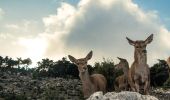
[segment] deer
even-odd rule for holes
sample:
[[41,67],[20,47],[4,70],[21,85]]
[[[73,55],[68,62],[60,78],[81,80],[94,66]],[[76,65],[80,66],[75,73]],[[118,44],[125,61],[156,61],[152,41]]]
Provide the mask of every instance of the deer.
[[168,57],[167,62],[166,60],[169,70],[169,78],[170,76],[170,57]]
[[90,60],[92,57],[93,52],[91,51],[90,51],[85,58],[76,59],[76,58],[70,55],[68,55],[68,57],[72,63],[73,62],[78,68],[79,72],[79,76],[82,83],[83,92],[84,98],[87,98],[95,92],[100,91],[102,91],[104,94],[106,91],[106,87],[107,81],[105,77],[101,74],[95,74],[89,75],[87,64],[88,60]]
[[170,57],[168,57],[167,61],[166,61],[170,69]]
[[149,94],[150,82],[150,74],[149,65],[147,63],[147,53],[146,46],[152,42],[153,38],[153,34],[152,34],[145,40],[138,40],[134,41],[130,39],[127,36],[126,38],[130,45],[134,46],[135,51],[134,52],[134,62],[132,64],[130,69],[128,73],[128,83],[129,83],[132,90],[133,91],[138,92],[140,93],[141,91],[139,90],[143,89],[144,94]]
[[129,90],[128,77],[129,68],[129,64],[126,59],[125,59],[118,57],[117,57],[120,61],[116,66],[115,64],[115,69],[118,70],[123,69],[123,75],[118,76],[115,80],[115,85],[114,86],[116,91],[122,91],[120,90],[127,91]]

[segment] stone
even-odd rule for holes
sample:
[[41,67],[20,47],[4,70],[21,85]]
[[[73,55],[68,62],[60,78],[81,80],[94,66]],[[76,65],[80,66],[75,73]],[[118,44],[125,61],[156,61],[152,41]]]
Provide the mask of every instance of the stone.
[[109,92],[104,95],[103,94],[102,92],[97,92],[91,95],[87,100],[158,100],[156,97],[148,95],[142,95],[136,92],[122,91],[124,92],[115,93],[117,92]]

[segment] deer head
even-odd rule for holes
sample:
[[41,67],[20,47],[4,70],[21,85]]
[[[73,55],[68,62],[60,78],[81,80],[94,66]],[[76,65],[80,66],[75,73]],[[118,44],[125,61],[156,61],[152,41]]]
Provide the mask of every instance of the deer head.
[[170,68],[170,57],[168,57],[167,62],[167,63],[169,66]]
[[76,59],[76,58],[70,55],[68,55],[69,58],[71,62],[72,62],[77,65],[78,69],[80,73],[85,73],[83,72],[88,71],[87,65],[88,59],[89,61],[92,57],[93,52],[91,51],[90,51],[85,58]]
[[153,39],[153,34],[152,34],[144,41],[140,40],[134,41],[130,39],[127,37],[125,38],[128,40],[129,44],[135,47],[135,49],[137,52],[146,54],[147,52],[146,48],[147,44],[151,43]]
[[117,70],[122,69],[127,66],[128,66],[128,64],[127,60],[119,57],[117,57],[120,61],[115,67],[115,69],[119,69]]

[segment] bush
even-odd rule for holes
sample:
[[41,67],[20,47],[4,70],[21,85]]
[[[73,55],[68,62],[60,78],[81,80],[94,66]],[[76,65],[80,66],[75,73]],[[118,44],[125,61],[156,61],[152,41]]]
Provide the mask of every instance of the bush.
[[170,78],[168,78],[168,79],[164,84],[165,89],[166,88],[170,88]]
[[150,68],[150,74],[151,82],[151,86],[157,87],[158,86],[163,86],[166,81],[169,77],[169,67],[166,62],[167,61],[161,60],[159,60],[159,63],[152,65],[154,66]]
[[114,66],[114,62],[110,60],[106,60],[104,58],[102,62],[96,62],[94,66],[94,73],[99,73],[104,75],[107,81],[107,85],[108,87],[107,86],[108,91],[112,91],[114,88],[115,75],[114,71],[115,72]]

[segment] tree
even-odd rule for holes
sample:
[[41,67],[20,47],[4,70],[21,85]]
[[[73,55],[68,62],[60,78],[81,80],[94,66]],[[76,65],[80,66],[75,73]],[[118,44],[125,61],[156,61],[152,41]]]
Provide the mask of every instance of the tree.
[[164,82],[165,83],[169,76],[169,68],[165,60],[158,60],[159,62],[153,65],[150,69],[150,74],[151,82],[151,86],[163,86]]
[[107,81],[107,86],[109,87],[107,87],[109,91],[112,91],[114,87],[113,88],[114,84],[113,86],[116,77],[115,76],[115,72],[114,74],[115,70],[114,66],[115,66],[113,61],[111,60],[106,60],[104,57],[102,62],[96,62],[94,66],[94,73],[98,73],[102,74],[106,77]]
[[21,63],[22,65],[22,58],[20,57],[18,58],[17,59],[17,64],[19,70],[20,68]]
[[4,60],[2,56],[0,56],[0,66],[1,68]]
[[25,58],[27,59],[22,60],[22,64],[23,64],[26,70],[28,70],[28,66],[32,64],[32,62],[30,58]]
[[47,57],[46,59],[42,59],[42,61],[41,62],[37,62],[38,66],[38,70],[40,71],[43,70],[48,70],[49,67],[53,66],[54,61],[53,60],[49,60]]

